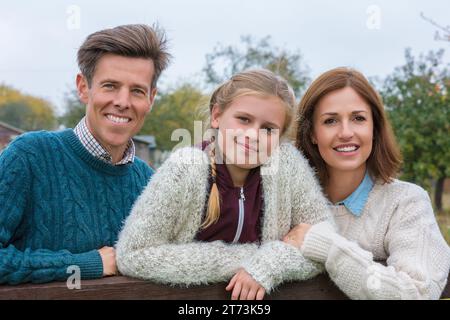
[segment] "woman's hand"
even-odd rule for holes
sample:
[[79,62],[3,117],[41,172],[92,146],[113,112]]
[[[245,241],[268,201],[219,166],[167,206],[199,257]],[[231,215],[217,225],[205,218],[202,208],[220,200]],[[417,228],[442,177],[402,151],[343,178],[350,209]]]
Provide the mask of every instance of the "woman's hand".
[[309,224],[304,223],[300,223],[290,230],[287,235],[283,238],[283,242],[290,244],[300,249],[304,241],[304,237],[311,227],[311,225]]
[[230,281],[226,288],[227,292],[233,289],[231,297],[232,300],[262,300],[265,294],[265,289],[248,273],[242,268],[236,273]]

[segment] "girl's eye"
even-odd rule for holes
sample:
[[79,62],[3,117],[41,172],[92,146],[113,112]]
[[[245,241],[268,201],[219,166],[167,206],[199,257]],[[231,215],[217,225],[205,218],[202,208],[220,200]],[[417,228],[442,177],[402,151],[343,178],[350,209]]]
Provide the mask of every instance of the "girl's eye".
[[275,128],[269,127],[263,128],[267,134],[271,134],[274,133]]
[[330,119],[326,119],[324,122],[324,124],[329,125],[336,123],[336,119],[332,118],[328,118]]

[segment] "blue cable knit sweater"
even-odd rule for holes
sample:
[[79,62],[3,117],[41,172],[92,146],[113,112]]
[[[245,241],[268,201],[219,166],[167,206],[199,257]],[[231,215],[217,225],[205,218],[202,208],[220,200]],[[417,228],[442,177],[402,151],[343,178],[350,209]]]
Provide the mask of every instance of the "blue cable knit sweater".
[[124,220],[128,215],[134,202],[148,182],[153,172],[143,161],[137,158],[134,163],[121,166],[113,166],[95,158],[85,149],[71,128],[60,132],[48,132],[44,131],[27,133],[14,140],[0,155],[0,283],[16,284],[26,282],[39,283],[67,279],[70,275],[67,268],[73,265],[79,266],[82,280],[102,277],[103,267],[101,258],[97,250],[104,246],[114,246]]

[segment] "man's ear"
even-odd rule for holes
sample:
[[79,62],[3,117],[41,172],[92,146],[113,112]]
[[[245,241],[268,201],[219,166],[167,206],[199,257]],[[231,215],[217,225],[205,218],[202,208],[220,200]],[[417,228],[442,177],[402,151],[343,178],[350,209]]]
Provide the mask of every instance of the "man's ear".
[[149,100],[149,111],[151,111],[157,92],[157,88],[153,88],[150,93]]
[[219,127],[219,119],[221,115],[221,111],[219,105],[215,103],[211,111],[211,127],[215,129],[218,129]]
[[87,81],[87,79],[80,73],[78,73],[76,78],[76,82],[77,90],[79,98],[83,103],[87,105],[88,103],[88,95],[89,87]]

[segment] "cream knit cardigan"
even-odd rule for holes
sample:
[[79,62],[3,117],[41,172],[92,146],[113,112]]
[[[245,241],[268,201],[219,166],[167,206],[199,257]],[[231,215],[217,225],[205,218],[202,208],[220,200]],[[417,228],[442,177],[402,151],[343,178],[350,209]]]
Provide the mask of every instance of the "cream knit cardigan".
[[[410,183],[395,180],[388,184],[375,183],[360,217],[353,216],[344,206],[332,206],[333,216],[338,229],[336,233],[326,222],[317,224],[310,229],[306,236],[301,250],[304,256],[325,264],[326,269],[337,286],[352,299],[439,299],[447,281],[450,265],[450,249],[440,233],[427,192],[420,187]],[[373,261],[386,260],[387,266]]]
[[227,244],[222,241],[200,242],[194,239],[202,222],[204,207],[208,194],[209,160],[205,152],[193,147],[182,148],[174,152],[153,177],[134,205],[121,233],[116,247],[117,265],[120,272],[125,275],[167,284],[193,285],[227,281],[242,267],[269,292],[283,281],[310,279],[323,271],[323,265],[304,258],[298,248],[280,241],[293,226],[302,222],[312,224],[331,219],[331,213],[312,170],[303,156],[292,144],[282,143],[276,150],[266,163],[261,166],[264,205],[263,216],[261,220],[262,244]]

